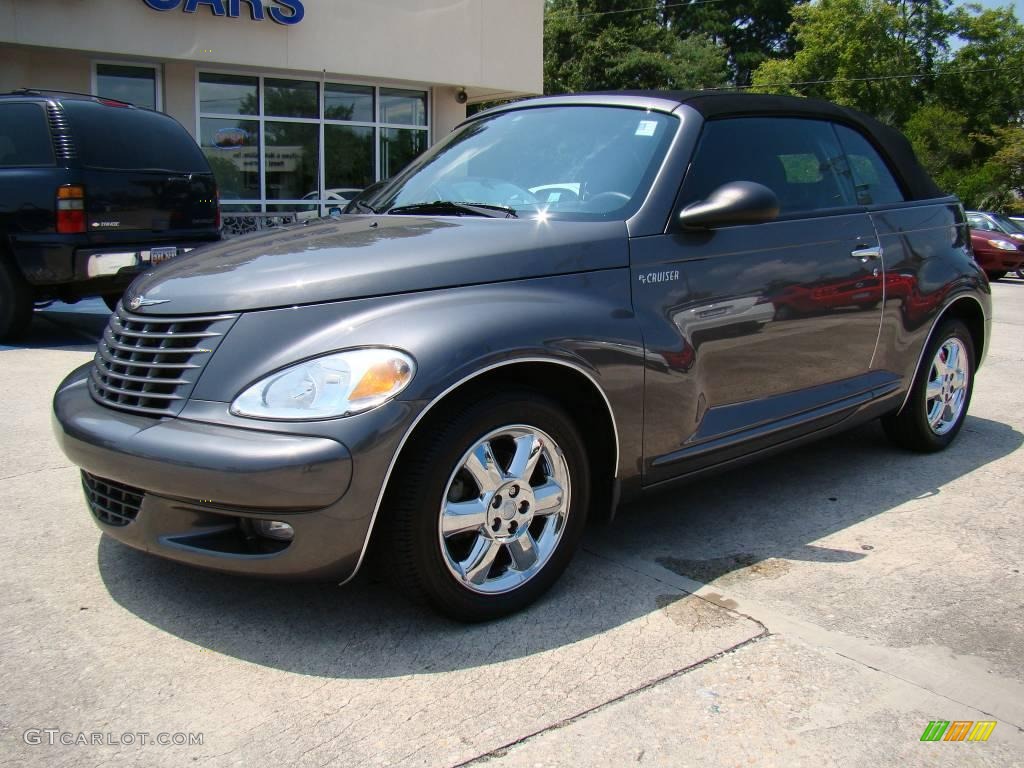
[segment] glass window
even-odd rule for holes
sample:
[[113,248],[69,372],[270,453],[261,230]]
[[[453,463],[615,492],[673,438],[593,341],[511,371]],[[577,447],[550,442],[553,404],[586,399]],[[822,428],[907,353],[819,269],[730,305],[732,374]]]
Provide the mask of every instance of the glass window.
[[883,204],[903,201],[904,197],[899,186],[882,158],[866,139],[848,126],[836,125],[836,131],[848,159],[850,176],[855,189],[857,202],[862,205]]
[[385,123],[423,126],[427,126],[427,113],[426,109],[427,99],[425,92],[405,90],[380,88],[380,122]]
[[990,214],[990,218],[1001,232],[1012,235],[1024,233],[1024,227],[1005,216],[1000,214]]
[[122,101],[150,109],[158,109],[157,96],[156,71],[153,67],[106,64],[98,63],[96,67],[96,95],[104,98]]
[[275,200],[302,199],[309,193],[318,191],[319,171],[319,125],[315,123],[288,123],[267,121],[265,125],[265,172],[266,198]]
[[773,190],[779,199],[781,215],[848,206],[853,202],[845,172],[846,164],[830,123],[813,120],[767,117],[710,120],[705,127],[684,185],[684,200],[688,203],[706,199],[713,190],[728,182],[744,180],[760,183]]
[[259,79],[256,77],[226,74],[201,73],[199,86],[200,112],[233,115],[259,115]]
[[361,189],[373,183],[375,166],[374,153],[374,128],[368,127],[325,125],[325,185],[328,190],[338,188]]
[[[680,123],[674,116],[637,109],[580,105],[536,108],[503,113],[471,122],[415,162],[368,203],[380,209],[428,204],[439,200],[514,208],[520,216],[541,213],[545,216],[578,220],[624,218],[638,208]],[[382,175],[393,174],[405,158],[425,145],[426,131],[386,128],[382,131]]]
[[345,85],[332,83],[327,83],[325,87],[325,101],[324,116],[328,119],[365,122],[374,122],[374,89],[370,86]]
[[94,168],[129,170],[150,170],[189,173],[207,173],[207,165],[196,143],[180,124],[167,115],[120,106],[113,106],[89,100],[66,100],[63,105],[71,127],[76,147],[84,165]]
[[200,122],[200,144],[215,175],[222,202],[228,203],[232,200],[257,200],[261,199],[260,182],[260,138],[258,121],[252,120],[202,118]]
[[13,103],[0,105],[0,167],[38,166],[54,164],[53,147],[45,113],[41,104],[33,103]]
[[985,231],[996,231],[996,225],[985,217],[978,215],[968,215],[967,219],[970,228]]
[[[327,205],[349,197],[380,179],[394,174],[427,149],[429,141],[427,92],[277,77],[200,72],[198,79],[200,145],[215,171],[224,204],[242,206],[258,202],[262,211],[276,210],[279,206],[299,206],[296,210],[326,210]],[[394,124],[385,129],[386,120]]]
[[381,133],[380,149],[381,155],[381,173],[383,178],[389,178],[402,169],[426,149],[427,135],[425,131],[410,129],[382,128]]
[[264,112],[267,116],[286,117],[319,118],[319,103],[318,99],[319,85],[314,81],[303,81],[266,78],[264,82],[265,91],[264,96],[265,101]]

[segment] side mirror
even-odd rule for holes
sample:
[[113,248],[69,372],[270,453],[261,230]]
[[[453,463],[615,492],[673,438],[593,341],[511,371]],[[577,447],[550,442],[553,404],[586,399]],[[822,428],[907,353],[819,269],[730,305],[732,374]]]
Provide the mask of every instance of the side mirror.
[[342,208],[338,206],[331,206],[328,211],[328,216],[334,218],[338,217],[342,215]]
[[706,200],[693,203],[687,206],[679,213],[678,220],[683,227],[690,229],[705,229],[724,225],[761,223],[773,220],[778,215],[780,208],[779,200],[772,190],[761,184],[748,181],[735,181],[724,184],[713,191]]

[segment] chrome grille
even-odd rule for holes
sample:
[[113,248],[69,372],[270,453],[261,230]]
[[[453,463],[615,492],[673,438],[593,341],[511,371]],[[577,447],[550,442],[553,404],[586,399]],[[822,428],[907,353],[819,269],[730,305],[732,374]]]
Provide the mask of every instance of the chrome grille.
[[127,485],[97,477],[83,471],[82,476],[83,488],[91,511],[97,519],[105,524],[122,527],[134,521],[142,505],[145,492]]
[[208,360],[237,317],[229,314],[208,316],[155,316],[131,314],[119,304],[100,341],[89,381],[90,392],[96,401],[113,408],[154,416],[175,416],[183,408]]

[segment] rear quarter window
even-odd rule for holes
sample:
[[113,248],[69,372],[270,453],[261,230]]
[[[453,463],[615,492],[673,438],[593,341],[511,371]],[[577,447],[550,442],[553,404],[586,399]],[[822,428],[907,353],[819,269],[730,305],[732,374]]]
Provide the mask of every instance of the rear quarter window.
[[152,170],[191,173],[210,173],[209,164],[193,139],[182,126],[172,119],[159,113],[131,108],[112,106],[90,101],[68,101],[63,103],[83,165],[89,168],[139,171]]
[[53,148],[45,112],[42,103],[9,103],[0,105],[0,167],[17,167],[50,166],[54,164]]

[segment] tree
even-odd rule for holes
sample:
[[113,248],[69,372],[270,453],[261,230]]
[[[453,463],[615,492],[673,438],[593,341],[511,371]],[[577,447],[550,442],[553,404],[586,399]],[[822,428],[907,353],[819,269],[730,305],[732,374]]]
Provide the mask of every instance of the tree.
[[794,52],[794,43],[790,30],[793,21],[792,8],[805,0],[723,0],[715,3],[666,4],[662,12],[667,27],[677,36],[701,35],[724,47],[728,54],[731,78],[734,83],[741,85],[749,84],[753,71],[767,59],[790,55]]
[[1018,205],[1022,187],[1024,95],[1020,80],[1024,69],[1024,28],[1009,9],[984,10],[975,5],[950,7],[949,0],[823,0],[794,8],[792,33],[797,50],[791,57],[763,62],[754,73],[753,82],[758,91],[816,96],[860,109],[906,131],[921,161],[942,188],[959,195],[968,206],[1001,209]]
[[719,86],[727,82],[728,72],[725,50],[705,36],[693,35],[681,38],[661,24],[656,10],[650,7],[637,11],[636,0],[549,0],[546,9],[544,40],[545,93],[654,88],[681,89]]
[[919,2],[882,0],[822,0],[817,3],[795,7],[793,30],[797,51],[791,58],[765,61],[754,73],[753,82],[757,90],[815,96],[858,108],[894,125],[902,125],[923,102],[930,80],[931,67],[948,52],[947,36],[938,32],[952,27],[945,11],[949,0],[923,0]]

